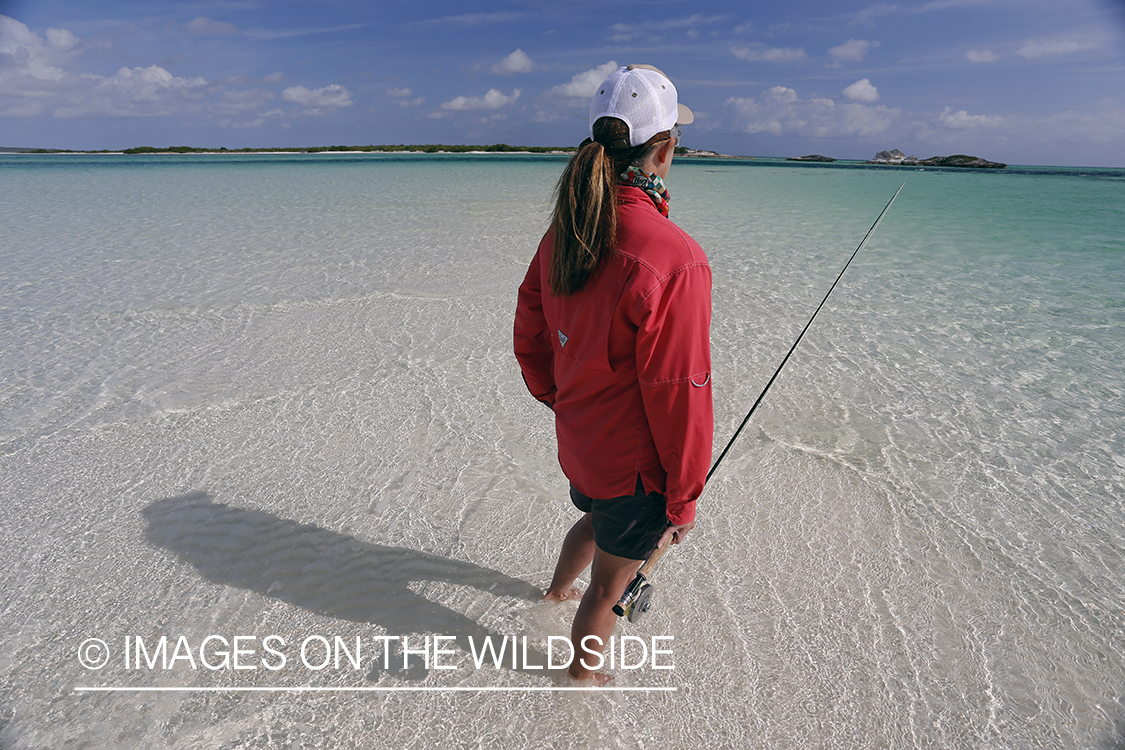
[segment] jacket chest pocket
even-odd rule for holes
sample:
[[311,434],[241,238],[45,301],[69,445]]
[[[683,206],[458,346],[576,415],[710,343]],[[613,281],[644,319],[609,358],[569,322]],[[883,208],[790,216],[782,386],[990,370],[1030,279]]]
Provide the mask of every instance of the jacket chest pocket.
[[559,352],[571,359],[582,369],[601,372],[615,372],[610,363],[608,348],[608,328],[591,330],[571,327],[570,332],[560,326],[554,332]]

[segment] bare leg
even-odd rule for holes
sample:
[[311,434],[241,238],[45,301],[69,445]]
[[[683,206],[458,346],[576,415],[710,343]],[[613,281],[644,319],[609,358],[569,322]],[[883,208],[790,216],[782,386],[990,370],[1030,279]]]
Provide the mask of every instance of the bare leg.
[[594,678],[596,682],[603,684],[611,678],[597,674],[582,664],[583,656],[587,664],[598,666],[597,658],[583,650],[582,639],[588,636],[596,636],[600,641],[592,639],[586,643],[586,650],[602,651],[614,629],[618,618],[611,610],[632,580],[643,561],[614,556],[595,547],[590,587],[583,597],[572,625],[571,640],[575,650],[575,658],[569,669],[570,675],[576,679]]
[[563,601],[581,597],[581,592],[572,586],[574,582],[590,563],[594,556],[595,546],[590,514],[586,513],[569,531],[564,540],[551,584],[543,598],[547,601]]

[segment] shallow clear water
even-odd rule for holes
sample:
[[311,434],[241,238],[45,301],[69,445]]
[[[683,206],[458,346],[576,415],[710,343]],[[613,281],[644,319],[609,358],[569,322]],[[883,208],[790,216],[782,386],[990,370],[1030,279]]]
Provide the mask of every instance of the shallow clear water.
[[[0,563],[0,743],[5,747],[431,747],[689,747],[705,736],[714,747],[1119,747],[1125,740],[1125,387],[1125,171],[1015,168],[1005,174],[704,160],[676,162],[670,181],[673,218],[706,248],[713,265],[716,456],[859,241],[899,183],[907,185],[824,309],[706,492],[696,531],[660,568],[655,610],[617,635],[672,636],[675,669],[616,669],[614,685],[676,692],[496,692],[567,685],[544,670],[475,668],[463,644],[470,638],[529,637],[533,663],[551,635],[566,635],[574,606],[536,603],[573,515],[554,456],[551,416],[526,395],[509,347],[515,292],[541,231],[561,158],[514,156],[168,156],[0,157]],[[181,659],[168,670],[125,666],[125,638],[198,645],[210,635],[254,637],[256,669],[210,668]],[[383,667],[377,636],[455,636],[454,669]],[[78,692],[85,687],[461,687],[461,692]],[[296,659],[299,643],[315,635],[364,643],[363,665],[311,669]],[[102,670],[85,670],[77,655],[86,638],[106,640],[113,658]],[[290,662],[275,672],[263,663],[262,639],[284,637]]]

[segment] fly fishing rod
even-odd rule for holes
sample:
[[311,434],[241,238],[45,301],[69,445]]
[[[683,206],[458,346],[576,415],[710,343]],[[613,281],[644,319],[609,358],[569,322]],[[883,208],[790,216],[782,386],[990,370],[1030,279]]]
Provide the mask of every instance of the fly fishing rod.
[[[843,276],[852,261],[868,241],[904,186],[904,182],[887,203],[852,254],[779,365],[710,469],[705,480],[704,491],[709,484],[710,479],[726,456],[788,361],[816,317]],[[652,586],[650,580],[660,560],[672,545],[669,540],[656,548],[646,560],[613,609],[617,616],[627,616],[630,622],[636,622],[651,606]]]

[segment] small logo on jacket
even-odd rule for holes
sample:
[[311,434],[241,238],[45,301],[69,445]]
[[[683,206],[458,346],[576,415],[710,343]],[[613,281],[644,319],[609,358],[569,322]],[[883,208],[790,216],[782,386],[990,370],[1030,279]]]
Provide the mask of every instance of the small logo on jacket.
[[565,347],[568,341],[568,337],[560,330],[557,331],[561,347]]

